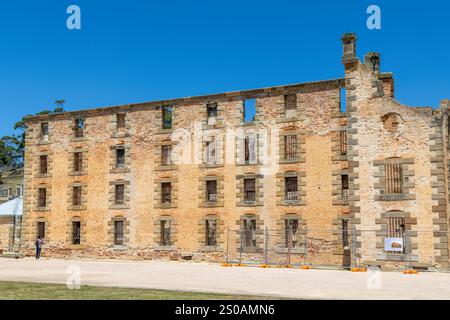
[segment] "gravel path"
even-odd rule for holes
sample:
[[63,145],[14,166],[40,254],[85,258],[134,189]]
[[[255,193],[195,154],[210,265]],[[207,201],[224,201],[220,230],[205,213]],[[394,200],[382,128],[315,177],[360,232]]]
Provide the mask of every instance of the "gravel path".
[[71,270],[80,271],[82,285],[142,288],[202,292],[257,295],[311,299],[450,299],[450,274],[442,273],[421,273],[417,275],[407,275],[397,272],[380,272],[354,273],[346,271],[285,269],[265,269],[254,267],[223,267],[219,265],[201,263],[150,261],[136,262],[132,261],[50,260],[45,259],[37,261],[33,259],[0,259],[0,281],[15,281],[53,283],[66,283]]

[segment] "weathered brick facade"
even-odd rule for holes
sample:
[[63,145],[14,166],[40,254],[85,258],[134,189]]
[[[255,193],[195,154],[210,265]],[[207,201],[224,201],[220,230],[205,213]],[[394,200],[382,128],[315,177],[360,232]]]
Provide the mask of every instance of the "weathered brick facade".
[[[448,171],[450,166],[448,128],[449,100],[443,101],[439,109],[406,107],[395,100],[392,73],[380,73],[378,53],[369,53],[362,64],[356,57],[356,37],[352,33],[343,36],[345,78],[261,89],[31,117],[27,119],[25,167],[25,210],[22,241],[24,250],[31,253],[37,232],[37,222],[45,222],[45,236],[47,243],[44,256],[119,257],[142,259],[187,257],[200,260],[223,261],[228,250],[244,254],[251,259],[265,249],[265,230],[276,230],[276,252],[287,252],[286,243],[280,235],[294,219],[300,238],[307,233],[307,247],[291,247],[294,262],[300,262],[307,250],[309,263],[336,265],[347,264],[345,237],[353,248],[351,262],[390,266],[408,262],[414,265],[448,267]],[[408,236],[406,254],[396,255],[385,251],[383,242],[391,219],[403,219]],[[244,121],[244,104],[249,99],[256,99],[256,116],[251,122]],[[39,175],[39,155],[49,155],[48,174]],[[241,249],[242,241],[233,230],[253,230],[251,237],[244,239],[250,246]],[[83,160],[78,173],[73,170],[75,152],[83,153]],[[73,226],[80,226],[80,244],[73,244]],[[42,123],[48,123],[49,133],[46,141],[41,141]],[[46,188],[45,206],[39,206],[39,188]],[[83,119],[82,135],[74,136],[80,123],[75,119]],[[169,107],[172,115],[170,125],[163,114]],[[70,193],[78,186],[82,189],[79,199]],[[342,110],[342,93],[346,88],[346,110]]]
[[[13,210],[9,211],[0,210],[0,251],[6,252],[18,250],[19,244],[21,221],[22,216],[20,211],[20,215],[14,216]],[[20,168],[13,169],[9,168],[9,169],[0,170],[0,204],[2,204],[17,198],[22,197],[23,189],[24,171]],[[18,206],[17,210],[21,210]]]
[[24,173],[22,169],[8,169],[6,170],[0,170],[0,204],[12,199],[18,197],[22,196],[23,192]]

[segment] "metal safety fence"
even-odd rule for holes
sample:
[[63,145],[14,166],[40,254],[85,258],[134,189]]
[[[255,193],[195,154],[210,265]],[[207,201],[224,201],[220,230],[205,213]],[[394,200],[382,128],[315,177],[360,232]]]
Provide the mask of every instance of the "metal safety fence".
[[410,268],[414,266],[432,266],[434,261],[433,257],[435,253],[433,230],[412,231],[395,221],[391,221],[392,225],[388,224],[384,227],[377,230],[360,230],[345,223],[334,228],[323,228],[295,225],[288,226],[284,229],[258,229],[254,226],[244,229],[227,229],[226,236],[226,263],[234,264],[280,266],[304,266],[346,269],[371,265],[392,265],[393,267]]

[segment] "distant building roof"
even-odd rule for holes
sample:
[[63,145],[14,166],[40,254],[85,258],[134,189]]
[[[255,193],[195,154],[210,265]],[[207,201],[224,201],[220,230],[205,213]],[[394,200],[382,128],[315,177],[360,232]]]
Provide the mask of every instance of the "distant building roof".
[[0,204],[0,217],[11,216],[20,216],[22,215],[23,207],[23,197],[19,197],[12,200],[6,202],[2,204]]
[[24,176],[24,171],[23,167],[14,168],[8,167],[10,168],[0,168],[0,177],[12,177],[16,176],[21,177],[19,176]]

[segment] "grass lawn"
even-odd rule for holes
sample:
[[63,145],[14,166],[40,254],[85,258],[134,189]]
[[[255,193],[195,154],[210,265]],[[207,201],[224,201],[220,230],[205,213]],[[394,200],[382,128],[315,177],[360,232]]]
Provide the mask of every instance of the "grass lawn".
[[80,290],[68,290],[65,285],[9,282],[0,282],[0,299],[3,300],[248,300],[253,299],[258,300],[269,299],[266,297],[203,293],[183,292],[146,289],[114,288],[86,286],[82,286]]

